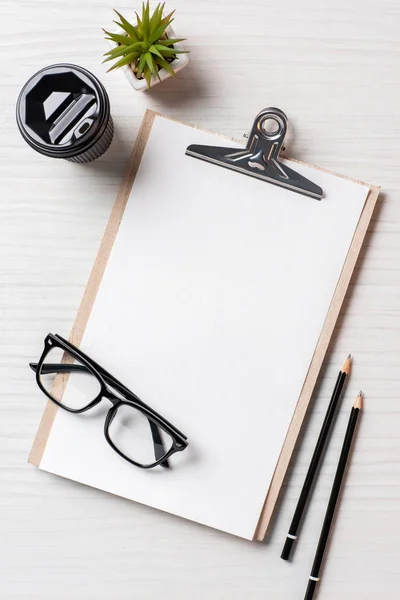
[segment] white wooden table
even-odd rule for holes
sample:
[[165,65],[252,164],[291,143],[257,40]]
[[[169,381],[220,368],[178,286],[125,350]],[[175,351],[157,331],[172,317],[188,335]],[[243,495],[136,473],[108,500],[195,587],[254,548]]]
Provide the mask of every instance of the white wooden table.
[[[222,600],[295,600],[303,597],[346,421],[346,410],[341,412],[292,564],[281,562],[279,555],[336,373],[348,352],[354,353],[354,369],[343,406],[350,406],[359,387],[365,389],[365,410],[319,593],[320,600],[398,598],[400,581],[400,200],[400,6],[396,0],[327,0],[285,1],[175,0],[170,9],[177,7],[176,32],[187,37],[192,63],[179,77],[141,95],[133,91],[121,73],[106,74],[100,60],[107,47],[100,29],[111,25],[113,4],[106,0],[52,1],[1,0],[0,172],[1,176],[0,263],[1,356],[0,453],[0,599]],[[44,336],[50,331],[68,335],[111,208],[124,167],[146,106],[234,137],[248,130],[257,111],[271,104],[285,109],[292,125],[289,155],[382,186],[382,195],[323,371],[320,384],[270,532],[265,544],[252,544],[45,473],[25,463],[45,404],[26,363],[39,355]],[[98,75],[108,89],[117,131],[111,149],[100,161],[84,166],[43,158],[22,142],[14,121],[15,101],[20,88],[31,74],[47,64],[65,61],[80,64]],[[133,14],[134,2],[114,5],[125,15]]]

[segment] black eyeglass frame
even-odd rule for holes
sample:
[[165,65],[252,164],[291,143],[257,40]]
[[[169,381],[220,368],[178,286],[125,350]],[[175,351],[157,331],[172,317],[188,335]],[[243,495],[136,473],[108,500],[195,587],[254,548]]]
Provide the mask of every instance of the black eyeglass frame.
[[[75,414],[81,414],[91,409],[98,404],[105,398],[111,401],[112,405],[107,414],[104,425],[104,435],[110,446],[123,458],[132,464],[143,469],[149,469],[159,465],[168,467],[168,460],[173,454],[183,451],[188,445],[187,437],[161,415],[146,404],[135,394],[102,367],[74,345],[57,334],[49,333],[45,338],[43,351],[38,363],[30,363],[31,368],[35,371],[37,385],[50,400],[61,408]],[[73,357],[81,362],[98,381],[100,385],[100,391],[96,398],[83,408],[77,409],[71,408],[56,400],[43,385],[40,377],[45,359],[51,350],[55,347],[67,352]],[[124,454],[113,442],[109,433],[109,428],[119,409],[123,405],[133,406],[148,419],[150,425],[154,443],[156,449],[155,437],[161,440],[157,444],[163,445],[158,429],[160,426],[172,439],[172,447],[152,463],[144,464],[137,462]],[[57,365],[57,371],[70,371],[73,366],[66,363]],[[108,386],[107,382],[121,394],[123,398],[117,397]]]

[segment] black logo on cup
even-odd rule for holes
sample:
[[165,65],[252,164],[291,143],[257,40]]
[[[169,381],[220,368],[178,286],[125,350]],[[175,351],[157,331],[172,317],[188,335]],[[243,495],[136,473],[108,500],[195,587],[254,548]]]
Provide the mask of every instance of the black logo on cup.
[[110,145],[113,135],[113,122],[110,113],[109,99],[104,87],[96,77],[84,68],[69,64],[58,64],[44,68],[30,78],[21,91],[18,97],[16,115],[18,127],[25,141],[38,152],[46,156],[82,163],[94,160],[103,154]]

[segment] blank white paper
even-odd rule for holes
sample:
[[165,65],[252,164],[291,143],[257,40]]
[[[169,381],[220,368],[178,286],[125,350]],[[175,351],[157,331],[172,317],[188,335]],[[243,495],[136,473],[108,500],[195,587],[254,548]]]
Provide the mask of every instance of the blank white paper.
[[220,137],[156,116],[110,258],[80,347],[187,435],[190,447],[170,459],[172,469],[140,470],[122,459],[108,446],[103,434],[104,416],[111,405],[104,399],[98,409],[80,416],[58,410],[39,468],[245,538],[252,539],[285,437],[368,192],[366,187],[296,163],[290,166],[322,187],[325,197],[318,201],[184,155],[186,147],[191,143],[225,145]]

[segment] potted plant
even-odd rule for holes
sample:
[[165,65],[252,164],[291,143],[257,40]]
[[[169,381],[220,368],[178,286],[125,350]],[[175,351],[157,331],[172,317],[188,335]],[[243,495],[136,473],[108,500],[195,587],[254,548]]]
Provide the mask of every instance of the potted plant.
[[144,90],[169,77],[176,76],[176,73],[187,65],[189,60],[186,52],[180,44],[184,39],[176,38],[171,25],[173,18],[174,11],[164,17],[163,13],[165,4],[158,4],[153,13],[150,15],[149,1],[142,3],[142,14],[141,19],[136,12],[136,24],[132,24],[122,16],[119,12],[115,11],[120,21],[113,21],[120,27],[118,32],[104,31],[111,46],[111,50],[105,53],[106,58],[103,62],[117,60],[109,70],[122,68],[132,86],[137,90]]

